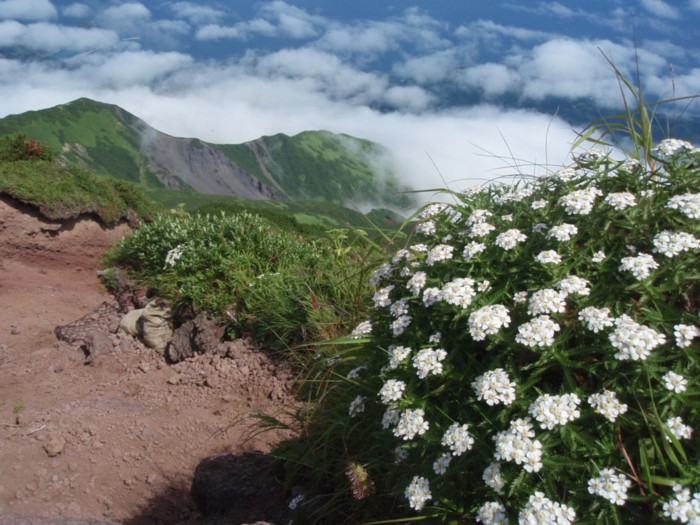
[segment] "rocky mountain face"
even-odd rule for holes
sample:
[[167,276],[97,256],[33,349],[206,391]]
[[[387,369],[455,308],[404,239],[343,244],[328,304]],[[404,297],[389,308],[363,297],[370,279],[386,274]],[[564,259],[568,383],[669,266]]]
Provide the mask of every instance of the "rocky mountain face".
[[0,136],[21,132],[48,145],[63,162],[78,164],[100,175],[126,180],[152,188],[163,187],[209,194],[235,196],[253,200],[323,200],[339,204],[370,204],[374,207],[404,207],[411,204],[411,198],[401,193],[410,189],[399,181],[392,169],[389,153],[379,144],[349,136],[322,131],[307,131],[291,137],[283,134],[263,137],[243,144],[212,144],[193,138],[176,138],[156,130],[138,117],[119,107],[83,98],[72,102],[43,110],[8,116],[0,120]]

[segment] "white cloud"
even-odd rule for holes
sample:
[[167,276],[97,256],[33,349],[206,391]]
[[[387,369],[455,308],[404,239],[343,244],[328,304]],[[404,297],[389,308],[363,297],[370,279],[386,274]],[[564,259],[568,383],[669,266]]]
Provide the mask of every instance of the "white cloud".
[[226,16],[226,13],[222,10],[211,7],[190,2],[176,2],[170,6],[170,7],[177,17],[186,19],[196,25],[201,25],[210,23],[214,23]]
[[198,40],[236,39],[246,39],[257,34],[269,37],[283,37],[297,39],[306,39],[318,36],[321,26],[325,24],[325,19],[319,16],[311,15],[300,9],[279,0],[263,5],[257,16],[251,20],[239,22],[233,25],[225,26],[218,24],[207,24],[196,31],[195,36]]
[[677,20],[680,16],[679,11],[674,7],[662,0],[641,0],[642,7],[651,14],[658,17],[671,20]]
[[92,9],[88,5],[81,3],[76,2],[66,6],[61,9],[61,14],[66,17],[75,18],[86,18],[92,14]]
[[142,24],[150,20],[151,14],[150,10],[143,4],[136,2],[128,2],[116,6],[110,7],[101,12],[96,19],[103,25],[121,31],[130,31],[132,32]]
[[112,31],[98,28],[88,29],[63,26],[41,22],[26,25],[13,21],[2,21],[0,25],[0,46],[20,46],[36,50],[50,52],[66,51],[81,52],[105,49],[115,45],[119,39],[117,34]]
[[485,34],[492,34],[524,41],[540,41],[552,38],[555,34],[539,30],[535,30],[500,24],[496,23],[491,20],[479,20],[468,26],[461,26],[457,28],[455,34],[460,37],[464,37],[476,34],[483,38]]
[[[407,58],[404,62],[399,63],[394,66],[393,71],[396,75],[406,79],[410,79],[419,84],[426,84],[438,82],[453,77],[458,68],[462,66],[463,60],[461,56],[462,49],[455,46],[451,49],[438,51],[427,55],[412,57]],[[466,60],[471,63],[471,58]]]
[[460,76],[460,81],[465,85],[475,87],[481,89],[487,97],[499,96],[515,90],[519,86],[520,77],[516,72],[508,68],[504,64],[490,63],[476,65],[466,69]]
[[690,9],[700,11],[700,0],[689,0],[689,1],[688,5]]
[[31,21],[32,20],[48,20],[57,17],[57,11],[53,4],[48,0],[0,0],[0,19],[15,19]]

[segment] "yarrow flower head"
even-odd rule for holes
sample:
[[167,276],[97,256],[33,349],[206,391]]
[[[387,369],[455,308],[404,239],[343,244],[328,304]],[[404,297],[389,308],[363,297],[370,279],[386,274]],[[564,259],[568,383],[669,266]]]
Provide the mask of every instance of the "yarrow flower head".
[[700,525],[700,493],[697,492],[693,494],[692,499],[688,489],[680,485],[674,485],[673,490],[675,495],[673,499],[663,504],[663,515],[670,518],[674,521],[679,521],[682,523],[689,523],[692,525]]
[[561,263],[561,256],[554,250],[544,250],[534,257],[536,261],[542,264],[557,264]]
[[443,300],[449,304],[459,306],[466,309],[471,303],[476,293],[475,287],[476,283],[473,279],[467,278],[457,278],[445,284],[442,289],[443,296]]
[[665,343],[666,339],[664,335],[652,329],[637,323],[625,314],[615,320],[615,324],[616,328],[609,337],[612,346],[619,350],[614,357],[619,360],[645,360],[655,348]]
[[457,423],[453,423],[447,430],[443,436],[441,444],[449,448],[454,456],[459,456],[465,452],[471,450],[475,442],[474,438],[468,431],[469,426],[466,424],[460,425]]
[[365,405],[366,397],[361,396],[357,396],[352,402],[349,408],[348,412],[350,417],[356,417],[357,415],[365,410]]
[[508,430],[497,433],[493,438],[495,442],[495,460],[511,461],[519,465],[523,465],[524,470],[528,472],[538,472],[542,467],[542,445],[538,440],[533,439],[535,435],[529,418],[512,420]]
[[640,253],[639,255],[632,257],[625,257],[621,259],[621,264],[618,270],[631,272],[636,279],[639,280],[645,279],[650,276],[652,270],[657,269],[659,265],[650,254]]
[[691,345],[694,338],[700,337],[700,328],[693,325],[679,324],[674,326],[674,336],[676,341],[676,345],[681,348],[689,347]]
[[473,259],[476,255],[486,250],[486,245],[475,241],[472,241],[466,245],[463,251],[463,256],[465,260],[469,261]]
[[547,239],[555,239],[559,241],[569,241],[572,237],[578,233],[578,229],[575,225],[566,223],[562,223],[549,229],[546,236]]
[[178,246],[170,250],[166,255],[165,261],[163,269],[167,269],[170,266],[174,266],[181,257],[184,252],[185,245],[178,245]]
[[540,396],[529,406],[529,414],[537,420],[542,428],[550,430],[559,425],[563,425],[580,417],[580,412],[578,408],[581,401],[576,394],[553,395],[548,394],[544,394]]
[[412,440],[415,436],[424,434],[429,428],[429,423],[424,419],[425,413],[423,409],[406,409],[400,416],[397,424],[393,431],[394,436],[402,438],[407,441]]
[[440,475],[445,474],[450,464],[453,456],[449,453],[445,453],[440,455],[433,464],[433,469],[436,475]]
[[377,308],[390,306],[392,302],[389,296],[390,292],[394,289],[394,285],[390,285],[379,290],[375,293],[373,297],[374,307]]
[[444,203],[434,203],[429,205],[423,209],[419,216],[420,219],[426,219],[434,217],[440,214],[448,208],[448,205]]
[[420,234],[422,234],[426,236],[430,236],[434,234],[437,230],[435,221],[431,220],[427,220],[418,224],[415,231]]
[[540,347],[551,346],[554,342],[555,332],[559,331],[560,327],[556,322],[552,321],[548,315],[541,315],[526,323],[518,327],[518,333],[515,339],[518,343],[531,347]]
[[610,468],[605,468],[600,471],[600,476],[588,480],[588,490],[590,494],[600,496],[619,506],[624,505],[627,499],[627,492],[633,483],[623,474],[616,474],[614,470]]
[[560,198],[559,204],[564,207],[566,213],[570,215],[588,215],[592,211],[596,196],[601,196],[602,192],[597,188],[593,186],[587,187],[589,188],[574,191],[571,193]]
[[419,351],[413,358],[413,366],[417,369],[417,374],[420,379],[424,379],[429,375],[438,375],[442,373],[443,369],[442,362],[447,355],[446,351],[443,349],[433,349],[427,348]]
[[406,360],[413,350],[409,347],[391,345],[388,349],[389,354],[390,358],[388,365],[389,369],[394,369],[398,368],[400,364]]
[[621,192],[617,193],[611,193],[606,196],[604,200],[605,203],[611,206],[616,210],[622,210],[629,207],[633,207],[637,205],[635,197],[632,193],[626,192]]
[[676,256],[685,251],[696,250],[700,247],[700,241],[694,235],[683,232],[663,231],[655,236],[653,240],[654,247],[652,251],[664,255],[669,258]]
[[498,502],[486,502],[478,509],[476,517],[476,521],[481,523],[484,525],[509,525],[509,520],[506,513],[506,509],[504,505]]
[[652,149],[652,153],[661,158],[669,160],[682,155],[692,154],[700,152],[698,148],[694,147],[691,143],[683,140],[670,138],[663,140],[656,146]]
[[552,289],[542,289],[533,293],[528,302],[528,313],[531,315],[558,313],[563,313],[566,309],[566,305],[565,301],[566,297],[566,293]]
[[505,483],[502,477],[500,463],[491,463],[484,471],[482,478],[486,485],[494,490],[494,491],[499,492],[505,487]]
[[515,387],[515,383],[511,381],[507,373],[501,368],[486,372],[475,379],[471,384],[477,396],[478,401],[484,400],[488,405],[492,406],[501,403],[505,405],[511,404],[516,399]]
[[564,504],[555,502],[546,497],[543,493],[538,491],[531,495],[527,504],[519,514],[519,525],[571,525],[576,519],[576,513],[574,509]]
[[411,482],[405,490],[405,496],[409,502],[409,506],[414,510],[419,511],[424,507],[426,503],[432,499],[432,495],[430,489],[429,482],[426,477],[414,476]]
[[627,405],[619,401],[615,393],[606,389],[604,392],[590,395],[587,402],[594,408],[595,412],[603,416],[611,422],[615,422],[619,415],[624,414],[627,410]]
[[380,397],[383,404],[390,404],[401,399],[406,388],[406,383],[402,381],[394,379],[389,379],[380,390],[378,394]]
[[599,332],[606,328],[614,325],[614,320],[610,314],[610,309],[606,307],[602,308],[586,307],[579,312],[578,317],[579,320],[585,323],[587,328],[595,333]]
[[450,245],[440,244],[431,249],[427,254],[426,263],[428,266],[432,266],[438,262],[447,260],[452,259],[453,255],[454,247]]
[[668,208],[678,210],[683,214],[690,218],[695,219],[700,218],[700,193],[695,194],[690,194],[676,195],[669,200],[666,206]]
[[497,304],[484,307],[471,313],[468,321],[470,334],[475,341],[480,341],[485,339],[487,335],[496,335],[502,328],[510,326],[510,318],[509,313],[505,306]]
[[668,371],[662,378],[665,388],[675,393],[679,394],[686,391],[688,382],[683,376],[672,371]]
[[524,242],[528,237],[518,229],[514,229],[510,229],[498,235],[494,243],[497,246],[506,250],[511,250],[517,246],[517,244]]
[[408,281],[405,287],[410,290],[413,295],[418,295],[425,285],[427,281],[427,276],[425,272],[419,271],[414,274]]
[[672,417],[666,420],[665,424],[674,436],[678,439],[690,439],[693,431],[692,427],[685,425],[681,417],[675,416],[677,417]]
[[589,281],[577,276],[570,276],[563,279],[557,284],[557,288],[563,293],[570,296],[572,294],[586,296],[590,294]]
[[363,321],[357,325],[355,329],[351,332],[351,336],[356,339],[369,334],[372,332],[372,323],[369,321]]

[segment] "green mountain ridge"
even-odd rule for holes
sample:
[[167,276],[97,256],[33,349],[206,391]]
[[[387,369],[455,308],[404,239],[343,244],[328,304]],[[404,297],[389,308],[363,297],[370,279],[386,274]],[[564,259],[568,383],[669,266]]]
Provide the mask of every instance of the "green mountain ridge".
[[364,205],[402,209],[412,205],[414,200],[404,192],[411,190],[400,183],[392,169],[387,150],[376,143],[346,135],[335,134],[327,131],[306,131],[294,136],[277,134],[241,144],[212,144],[193,138],[177,138],[158,131],[136,116],[117,106],[82,98],[71,102],[46,109],[8,116],[0,120],[0,136],[21,132],[48,145],[63,164],[84,167],[101,176],[125,180],[149,188],[167,188],[215,195],[234,196],[250,200],[319,200],[344,205]]

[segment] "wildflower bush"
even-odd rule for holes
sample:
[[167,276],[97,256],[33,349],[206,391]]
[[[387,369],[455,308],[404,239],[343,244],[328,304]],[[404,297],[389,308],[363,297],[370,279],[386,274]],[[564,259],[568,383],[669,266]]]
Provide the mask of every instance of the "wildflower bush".
[[281,445],[277,454],[287,459],[291,485],[307,475],[307,499],[294,502],[301,522],[359,523],[372,518],[378,523],[418,521],[485,524],[652,523],[700,523],[700,441],[700,362],[699,345],[700,151],[688,143],[668,139],[649,152],[648,158],[619,161],[596,149],[575,156],[573,165],[553,174],[509,185],[496,184],[451,195],[455,202],[431,204],[423,209],[413,238],[373,275],[373,311],[335,351],[335,359],[318,363],[327,373],[326,388],[299,440]]
[[177,306],[192,306],[218,315],[227,320],[232,332],[239,334],[251,334],[272,348],[281,349],[307,342],[329,339],[346,331],[367,304],[366,297],[370,290],[363,257],[371,258],[373,250],[364,240],[363,235],[344,233],[333,238],[310,240],[280,228],[259,216],[243,212],[234,214],[189,215],[185,213],[163,215],[121,240],[105,258],[105,265],[123,267],[130,271],[137,281],[147,283],[157,295],[173,300]]

